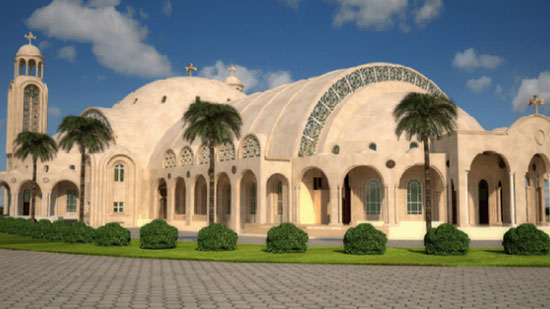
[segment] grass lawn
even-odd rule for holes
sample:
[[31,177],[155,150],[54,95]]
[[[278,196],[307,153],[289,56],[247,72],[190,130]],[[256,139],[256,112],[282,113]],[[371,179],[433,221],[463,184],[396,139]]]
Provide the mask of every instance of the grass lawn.
[[237,250],[226,252],[202,252],[196,250],[197,244],[193,242],[178,242],[177,248],[173,249],[151,250],[139,249],[139,239],[133,239],[129,247],[99,247],[92,244],[67,244],[34,239],[7,234],[0,233],[0,248],[5,249],[92,255],[120,257],[194,260],[209,261],[232,262],[273,263],[340,264],[381,265],[415,265],[438,266],[525,266],[550,267],[550,255],[542,256],[513,256],[505,254],[502,249],[471,248],[469,253],[465,256],[431,256],[424,253],[423,248],[387,248],[385,255],[357,256],[344,254],[343,247],[309,246],[306,253],[282,254],[275,254],[264,252],[265,245],[251,245],[239,244]]

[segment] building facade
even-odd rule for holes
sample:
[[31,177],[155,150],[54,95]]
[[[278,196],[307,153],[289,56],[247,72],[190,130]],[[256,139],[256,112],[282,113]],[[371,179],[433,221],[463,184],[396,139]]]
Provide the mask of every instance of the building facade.
[[[197,96],[206,101],[230,104],[239,111],[243,120],[242,136],[216,148],[215,219],[240,233],[266,233],[269,228],[282,222],[292,222],[303,228],[312,236],[342,236],[348,227],[367,221],[395,239],[421,239],[425,232],[423,149],[421,141],[396,138],[393,109],[410,92],[445,94],[434,82],[412,68],[388,63],[373,63],[336,71],[246,96],[239,80],[232,75],[224,82],[196,77],[176,77],[152,82],[129,94],[111,108],[88,107],[80,115],[100,119],[113,130],[113,139],[108,149],[101,153],[90,155],[86,163],[86,184],[85,219],[92,227],[115,221],[127,227],[137,227],[159,217],[182,230],[197,230],[207,225],[209,149],[198,140],[190,144],[183,139],[184,125],[181,117]],[[475,239],[499,239],[510,226],[531,222],[550,232],[545,211],[545,193],[550,175],[550,118],[538,113],[520,118],[512,126],[488,131],[459,107],[455,133],[431,142],[432,213],[435,225],[446,222],[455,224]],[[48,92],[44,79],[44,56],[30,43],[22,47],[15,56],[14,79],[9,86],[6,146],[6,171],[0,173],[0,184],[6,189],[4,215],[28,217],[32,166],[30,159],[23,162],[13,159],[13,139],[23,129],[46,133]],[[61,219],[78,218],[79,153],[74,148],[69,154],[61,150],[53,161],[38,164],[37,218]]]

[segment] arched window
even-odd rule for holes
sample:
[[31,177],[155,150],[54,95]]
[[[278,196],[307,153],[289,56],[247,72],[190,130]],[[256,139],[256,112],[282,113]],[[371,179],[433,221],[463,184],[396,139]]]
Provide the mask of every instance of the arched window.
[[241,154],[241,158],[246,158],[259,157],[260,155],[260,145],[258,140],[255,136],[251,135],[249,135],[244,141],[242,145]]
[[411,142],[410,145],[410,149],[418,148],[418,144],[415,142]]
[[283,213],[283,186],[282,182],[278,182],[277,187],[277,213],[278,215],[282,215]]
[[225,143],[224,143],[218,147],[218,161],[222,162],[232,160],[236,159],[235,158],[235,148],[232,142],[230,141]]
[[179,165],[182,166],[189,166],[193,165],[193,154],[192,150],[188,147],[185,147],[180,154],[179,161]]
[[124,182],[124,165],[122,164],[116,164],[115,166],[114,181],[117,182]]
[[209,164],[210,162],[210,151],[207,145],[205,144],[203,144],[200,149],[199,152],[199,156],[198,161],[199,159],[199,164]]
[[412,179],[407,182],[407,214],[411,215],[422,214],[422,186],[421,182],[417,179]]
[[381,205],[381,186],[379,181],[375,179],[370,179],[366,184],[365,192],[366,194],[365,201],[366,215],[376,215],[380,214],[381,210],[380,203]]
[[33,85],[27,85],[24,90],[23,116],[23,131],[32,131],[37,132],[38,130],[40,114],[39,94],[40,92],[37,86]]
[[76,212],[77,196],[78,195],[77,191],[73,189],[70,189],[66,191],[67,199],[66,212]]
[[176,157],[173,151],[169,150],[165,153],[163,160],[163,167],[166,168],[171,168],[176,167]]
[[254,183],[250,185],[250,214],[255,215],[256,213],[257,203],[256,194],[256,184]]

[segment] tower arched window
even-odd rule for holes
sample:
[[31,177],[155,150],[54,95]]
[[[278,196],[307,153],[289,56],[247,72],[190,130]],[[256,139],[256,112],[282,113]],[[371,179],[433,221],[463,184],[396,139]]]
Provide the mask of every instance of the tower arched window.
[[367,215],[376,215],[380,214],[381,210],[381,186],[379,181],[375,179],[371,179],[366,183],[365,194],[366,192],[365,201],[365,207]]
[[114,181],[117,182],[124,182],[124,165],[119,163],[115,165],[114,176]]
[[417,179],[412,179],[407,182],[407,214],[412,215],[422,214],[422,186],[421,182]]
[[37,86],[33,85],[29,85],[24,88],[23,114],[23,131],[32,131],[37,132],[39,128],[40,110],[39,94],[40,92]]

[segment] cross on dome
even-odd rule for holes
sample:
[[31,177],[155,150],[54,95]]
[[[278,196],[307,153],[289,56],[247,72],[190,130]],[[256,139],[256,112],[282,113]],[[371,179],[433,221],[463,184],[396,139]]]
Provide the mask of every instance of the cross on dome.
[[231,65],[233,66],[228,67],[228,69],[227,69],[230,73],[231,76],[233,76],[233,73],[237,70],[235,66]]
[[192,72],[195,71],[197,71],[197,68],[192,65],[194,64],[190,63],[189,64],[186,68],[185,66],[185,70],[190,73],[189,74],[190,78],[192,76]]
[[535,114],[538,114],[538,105],[540,105],[544,104],[544,100],[543,99],[537,100],[538,98],[538,94],[535,94],[532,99],[528,101],[528,105],[534,105],[535,107]]
[[29,34],[24,35],[25,38],[29,40],[29,43],[27,44],[32,45],[31,42],[33,39],[37,39],[36,38],[32,33],[32,32],[27,33]]

